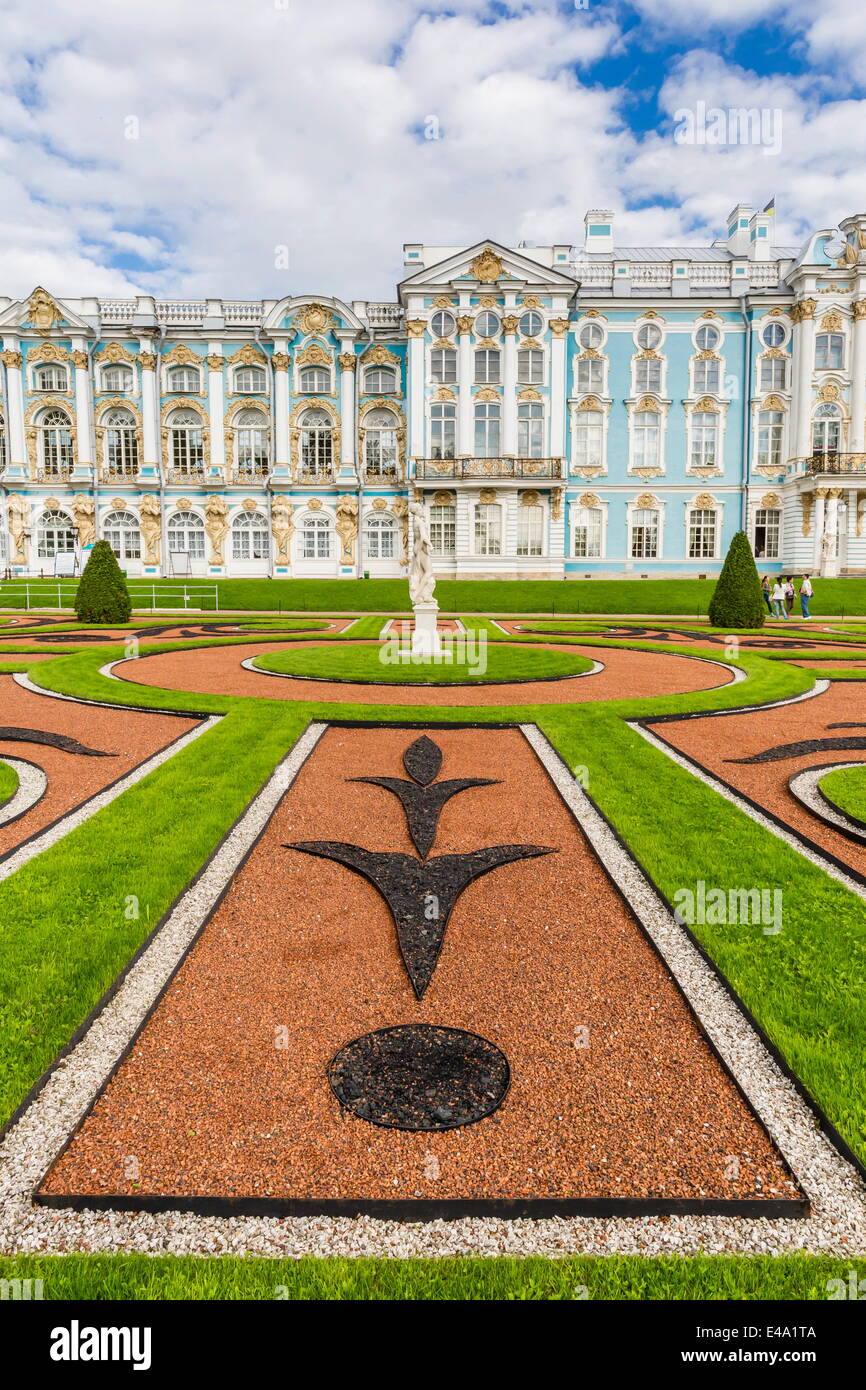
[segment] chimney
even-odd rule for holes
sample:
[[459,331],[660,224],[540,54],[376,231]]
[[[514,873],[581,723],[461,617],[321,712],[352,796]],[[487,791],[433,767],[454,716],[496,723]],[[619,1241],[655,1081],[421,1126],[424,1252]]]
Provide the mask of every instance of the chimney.
[[590,210],[585,215],[585,237],[584,250],[589,253],[612,253],[614,248],[613,233],[614,212],[607,210]]
[[744,204],[737,204],[729,215],[727,221],[727,248],[734,257],[741,257],[749,255],[750,247],[750,222],[752,215],[752,209],[750,205]]
[[749,258],[754,261],[765,261],[771,258],[773,248],[774,216],[769,210],[753,214],[750,220],[750,233]]

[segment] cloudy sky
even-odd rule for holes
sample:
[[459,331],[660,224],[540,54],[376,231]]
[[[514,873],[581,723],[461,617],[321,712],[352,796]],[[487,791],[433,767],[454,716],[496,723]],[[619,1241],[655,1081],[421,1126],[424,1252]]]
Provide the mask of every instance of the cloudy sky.
[[[866,8],[843,0],[539,0],[527,4],[432,0],[147,0],[144,4],[110,4],[103,0],[0,0],[0,294],[19,295],[41,282],[58,295],[150,293],[167,296],[254,298],[312,291],[350,298],[393,298],[405,240],[458,245],[490,236],[504,242],[581,242],[587,207],[614,207],[620,244],[712,240],[737,200],[761,207],[775,194],[779,241],[798,245],[809,228],[831,225],[866,206]],[[736,130],[716,122],[706,143],[683,143],[684,116],[743,107],[764,110],[764,136],[756,143],[737,143]]]

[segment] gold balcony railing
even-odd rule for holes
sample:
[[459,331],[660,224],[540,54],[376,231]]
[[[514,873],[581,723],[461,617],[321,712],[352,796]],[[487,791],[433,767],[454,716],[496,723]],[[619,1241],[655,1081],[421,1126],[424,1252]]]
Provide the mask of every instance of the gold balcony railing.
[[493,457],[494,458],[417,459],[416,477],[420,480],[496,479],[559,479],[563,477],[564,463],[563,458],[539,458]]
[[823,474],[836,475],[853,473],[858,474],[866,473],[866,453],[858,453],[837,451],[815,452],[808,456],[795,458],[790,461],[797,473],[805,472],[812,475]]

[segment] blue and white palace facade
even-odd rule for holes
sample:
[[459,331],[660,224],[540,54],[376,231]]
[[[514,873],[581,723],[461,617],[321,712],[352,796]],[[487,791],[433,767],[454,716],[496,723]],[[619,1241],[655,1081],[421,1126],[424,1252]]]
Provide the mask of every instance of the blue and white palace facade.
[[802,250],[774,246],[772,216],[737,205],[722,238],[705,247],[619,247],[611,212],[588,212],[583,246],[507,247],[488,240],[463,248],[409,244],[395,302],[375,303],[304,295],[261,301],[59,298],[39,287],[25,300],[0,299],[0,570],[14,575],[53,574],[100,537],[109,539],[129,576],[397,576],[405,572],[408,499],[417,495],[428,509],[440,577],[666,577],[716,574],[734,532],[746,528],[762,570],[837,574],[866,571],[866,214],[814,233]]

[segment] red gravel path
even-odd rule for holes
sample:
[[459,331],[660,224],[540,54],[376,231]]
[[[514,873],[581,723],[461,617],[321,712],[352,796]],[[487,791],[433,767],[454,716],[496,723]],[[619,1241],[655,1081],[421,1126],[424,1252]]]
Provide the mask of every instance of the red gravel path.
[[90,748],[119,754],[111,758],[88,757],[61,751],[45,745],[18,741],[0,741],[0,754],[22,758],[42,767],[48,778],[48,787],[42,799],[20,818],[0,828],[0,856],[7,853],[32,835],[109,785],[196,725],[197,721],[186,718],[103,708],[38,696],[18,686],[11,675],[0,675],[0,724],[67,735]]
[[[797,1196],[771,1143],[715,1059],[667,972],[632,919],[528,745],[517,731],[457,730],[434,734],[445,753],[442,777],[500,775],[502,785],[466,791],[445,806],[434,853],[459,852],[507,842],[548,844],[560,852],[503,868],[472,884],[455,907],[436,973],[422,1003],[415,1000],[400,961],[390,916],[372,886],[340,866],[282,848],[283,842],[322,836],[411,853],[397,800],[379,788],[345,784],[350,776],[404,773],[399,756],[416,735],[405,730],[331,730],[314,752],[116,1076],[42,1186],[45,1193],[127,1195],[132,1208],[141,1194],[315,1198],[604,1197],[716,1198]],[[420,1020],[478,1032],[504,1050],[512,1066],[512,1089],[496,1115],[463,1129],[425,1135],[380,1129],[342,1112],[325,1079],[325,1065],[342,1044],[372,1029]],[[125,1177],[131,1155],[139,1161],[138,1181]],[[740,1160],[739,1177],[728,1179],[732,1156]]]
[[[709,663],[661,654],[573,646],[539,644],[540,650],[573,651],[605,664],[605,670],[595,675],[554,680],[472,687],[452,687],[358,684],[276,677],[243,669],[242,660],[285,649],[280,643],[258,643],[224,648],[217,647],[143,657],[114,669],[120,678],[165,689],[318,702],[367,704],[465,706],[552,704],[641,697],[711,689],[730,683],[730,673]],[[299,648],[317,643],[296,643]]]
[[[726,760],[751,755],[782,744],[809,739],[866,736],[866,693],[858,683],[833,682],[826,693],[801,703],[756,713],[667,722],[650,727],[654,733],[769,811],[856,870],[866,873],[866,850],[814,816],[793,797],[786,784],[794,773],[816,765],[847,761],[866,761],[866,750],[842,751],[828,750],[804,754],[771,763],[744,765]],[[863,728],[829,729],[828,724],[863,720]]]

